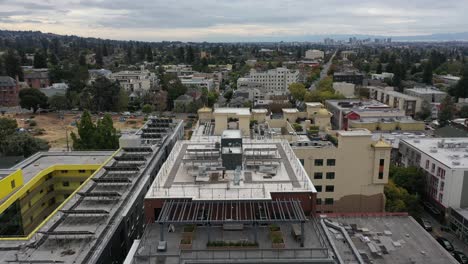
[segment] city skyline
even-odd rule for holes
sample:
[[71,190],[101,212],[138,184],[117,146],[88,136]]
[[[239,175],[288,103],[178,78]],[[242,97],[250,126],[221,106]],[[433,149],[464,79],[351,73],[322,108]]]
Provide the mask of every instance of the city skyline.
[[0,0],[0,28],[8,30],[38,30],[51,33],[125,40],[160,41],[165,40],[229,42],[236,41],[308,41],[316,41],[317,36],[342,35],[361,35],[398,37],[405,36],[415,36],[466,31],[464,27],[468,21],[463,12],[468,7],[468,3],[460,1],[393,1],[389,4],[385,1],[369,1],[365,0],[345,1],[340,0],[330,1],[270,1],[266,4],[241,0],[233,2],[208,0],[198,1],[196,5],[189,1],[178,1],[178,5],[156,1],[148,3],[142,0],[131,1],[112,1],[107,0],[95,1],[60,1],[50,0],[39,3],[28,0],[18,1]]

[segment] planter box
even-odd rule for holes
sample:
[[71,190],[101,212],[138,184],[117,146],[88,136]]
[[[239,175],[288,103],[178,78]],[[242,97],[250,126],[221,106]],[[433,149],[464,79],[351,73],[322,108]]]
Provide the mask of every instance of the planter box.
[[180,243],[179,248],[183,250],[186,249],[184,250],[188,250],[192,249],[192,243],[188,244],[181,244]]
[[272,243],[272,248],[279,249],[285,248],[285,243]]

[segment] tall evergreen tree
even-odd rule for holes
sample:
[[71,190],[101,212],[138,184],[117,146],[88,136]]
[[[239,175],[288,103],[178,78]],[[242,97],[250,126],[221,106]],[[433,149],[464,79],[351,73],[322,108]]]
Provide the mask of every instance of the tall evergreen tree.
[[93,149],[97,149],[96,146],[95,138],[96,127],[92,121],[90,113],[88,111],[84,111],[81,117],[81,120],[77,124],[79,138],[74,132],[71,133],[71,137],[73,142],[73,148],[77,150]]
[[459,98],[467,98],[468,96],[468,64],[465,64],[465,65],[462,70],[462,75],[460,81],[458,81],[458,83],[449,90],[450,94],[458,99]]
[[19,79],[21,82],[23,79],[23,71],[21,67],[20,60],[19,56],[12,50],[8,50],[4,56],[4,63],[5,71],[6,75],[16,79],[17,75]]
[[38,68],[47,68],[47,60],[45,56],[40,52],[36,52],[34,55],[33,67],[37,69]]
[[443,101],[441,104],[441,110],[440,108],[438,119],[439,117],[439,123],[441,127],[448,125],[449,122],[453,119],[455,111],[456,111],[455,105],[450,96],[447,96]]
[[432,85],[433,80],[433,71],[432,62],[430,61],[428,61],[425,66],[424,68],[423,77],[423,82],[427,84]]

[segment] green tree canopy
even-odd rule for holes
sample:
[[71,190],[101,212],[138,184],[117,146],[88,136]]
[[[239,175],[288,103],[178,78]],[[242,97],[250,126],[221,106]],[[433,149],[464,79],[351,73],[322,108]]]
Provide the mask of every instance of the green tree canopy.
[[12,50],[8,50],[4,55],[3,59],[5,67],[5,71],[6,75],[15,78],[18,76],[19,80],[23,80],[23,71],[21,67],[21,61],[19,56]]
[[46,56],[42,53],[41,52],[37,52],[34,54],[33,67],[36,68],[47,68],[47,60]]
[[73,148],[77,150],[108,150],[117,149],[119,145],[118,140],[118,135],[117,131],[113,126],[113,122],[111,117],[109,114],[103,115],[105,116],[94,124],[92,121],[90,113],[88,111],[84,111],[81,118],[80,122],[77,123],[78,135],[73,132],[72,131],[71,136],[73,143]]
[[143,113],[148,114],[154,111],[154,106],[150,104],[145,104],[144,106],[143,104],[142,111]]
[[27,133],[21,132],[17,132],[11,135],[10,135],[3,140],[0,144],[0,148],[2,153],[7,156],[21,156],[27,157],[39,151],[45,151],[49,149],[49,146],[46,140],[35,138]]
[[15,119],[7,118],[0,118],[0,142],[3,142],[8,135],[14,134],[17,128],[17,123]]
[[449,90],[450,94],[456,98],[467,98],[468,96],[468,64],[465,64],[464,68],[463,66],[462,75],[460,81],[454,86]]
[[304,101],[304,97],[307,91],[305,87],[302,83],[293,83],[289,85],[289,91],[294,99],[300,101]]
[[68,105],[68,101],[66,95],[58,94],[56,94],[49,98],[48,99],[48,104],[50,108],[58,110],[65,110],[69,108]]
[[28,88],[20,90],[19,94],[20,102],[20,107],[28,109],[32,109],[34,114],[40,108],[46,108],[47,106],[48,99],[46,95],[38,89],[32,88]]
[[442,102],[441,104],[438,119],[439,117],[439,123],[441,127],[448,125],[449,121],[453,119],[455,111],[456,111],[455,105],[450,96],[447,96]]
[[462,118],[468,118],[468,106],[466,105],[465,105],[460,109],[459,116]]

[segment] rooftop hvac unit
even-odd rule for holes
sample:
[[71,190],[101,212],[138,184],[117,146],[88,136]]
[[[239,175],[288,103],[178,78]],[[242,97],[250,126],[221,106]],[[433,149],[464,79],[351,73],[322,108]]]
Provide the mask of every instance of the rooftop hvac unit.
[[458,165],[457,166],[461,164],[460,161],[452,161],[453,166],[454,165]]
[[431,148],[430,151],[432,153],[437,153],[438,152],[437,148]]
[[415,139],[414,142],[415,143],[420,143],[420,140],[419,139]]

